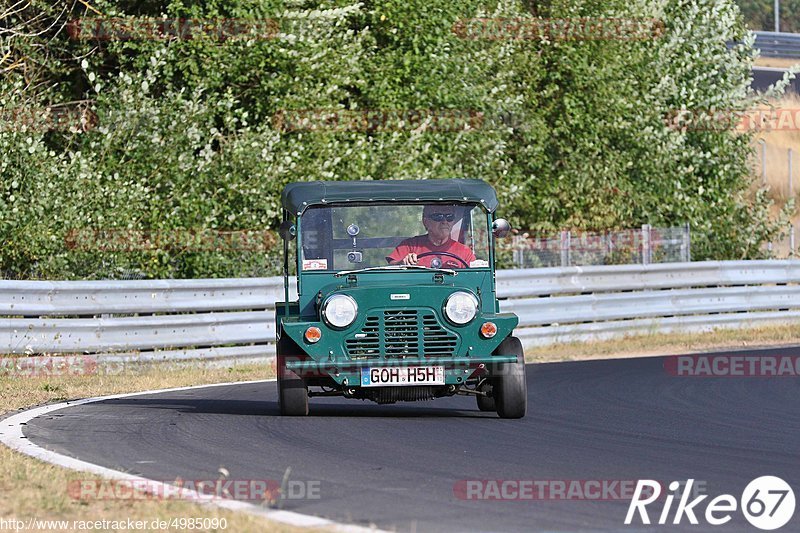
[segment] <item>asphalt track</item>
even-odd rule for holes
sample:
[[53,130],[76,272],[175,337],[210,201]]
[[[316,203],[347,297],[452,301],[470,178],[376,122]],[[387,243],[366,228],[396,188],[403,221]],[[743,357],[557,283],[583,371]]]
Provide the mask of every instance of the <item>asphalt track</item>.
[[[401,531],[675,531],[675,526],[622,525],[629,501],[543,500],[507,501],[461,499],[453,488],[466,479],[547,480],[700,480],[711,497],[728,492],[738,499],[749,481],[763,475],[779,475],[798,491],[800,484],[800,401],[798,378],[693,378],[669,376],[660,357],[528,366],[529,415],[521,420],[505,420],[477,411],[473,397],[457,397],[422,403],[385,406],[335,398],[312,398],[310,418],[281,418],[277,413],[275,382],[256,383],[153,394],[70,407],[30,421],[23,432],[32,443],[62,454],[157,480],[218,478],[220,466],[228,470],[232,479],[283,479],[289,466],[291,480],[320,481],[319,499],[283,500],[281,508],[347,523]],[[683,526],[688,531],[755,531],[737,511],[732,522],[722,526]],[[799,355],[800,347],[758,351],[759,355]],[[800,508],[790,523],[779,531],[800,531]],[[655,522],[661,510],[660,503],[650,514]]]

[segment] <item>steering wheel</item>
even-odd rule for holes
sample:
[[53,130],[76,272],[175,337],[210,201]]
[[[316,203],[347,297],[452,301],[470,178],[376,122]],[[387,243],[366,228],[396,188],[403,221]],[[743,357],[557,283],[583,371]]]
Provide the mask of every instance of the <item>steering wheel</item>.
[[468,263],[463,259],[457,255],[452,253],[442,251],[444,252],[425,252],[417,255],[418,259],[429,256],[434,255],[442,256],[446,256],[454,258],[461,262],[465,268],[470,268]]

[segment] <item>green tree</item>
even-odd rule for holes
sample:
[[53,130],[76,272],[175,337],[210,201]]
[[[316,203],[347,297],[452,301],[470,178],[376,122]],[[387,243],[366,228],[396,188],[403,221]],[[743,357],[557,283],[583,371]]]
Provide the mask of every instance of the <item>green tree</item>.
[[[71,231],[95,228],[173,233],[195,230],[272,230],[279,222],[279,192],[286,183],[296,180],[479,177],[492,181],[514,226],[539,230],[574,229],[599,230],[690,223],[695,233],[695,259],[759,257],[759,246],[777,230],[769,220],[764,197],[750,194],[747,160],[752,150],[751,136],[730,131],[694,131],[667,127],[664,120],[677,110],[742,110],[753,104],[748,87],[753,50],[736,5],[708,0],[665,0],[657,2],[553,0],[532,6],[513,1],[377,0],[346,2],[240,0],[225,2],[99,0],[62,12],[39,0],[6,20],[0,35],[0,108],[3,112],[76,106],[97,116],[95,128],[26,128],[9,119],[0,132],[0,271],[15,277],[108,277],[132,272],[147,277],[247,276],[277,273],[277,251],[244,253],[175,250],[163,243],[135,252],[70,247]],[[469,39],[458,31],[460,23],[478,17],[528,21],[577,17],[654,19],[663,22],[663,33],[640,39],[569,40],[558,37]],[[450,110],[482,113],[480,127],[446,132],[430,121],[413,128],[310,131],[286,129],[277,118],[315,110]],[[76,19],[85,29],[102,17],[136,21],[144,17],[204,19],[232,18],[253,22],[254,31],[223,41],[201,31],[186,38],[99,41],[74,39],[63,24]],[[259,33],[267,20],[276,21],[278,34]],[[727,41],[743,42],[729,49]]]

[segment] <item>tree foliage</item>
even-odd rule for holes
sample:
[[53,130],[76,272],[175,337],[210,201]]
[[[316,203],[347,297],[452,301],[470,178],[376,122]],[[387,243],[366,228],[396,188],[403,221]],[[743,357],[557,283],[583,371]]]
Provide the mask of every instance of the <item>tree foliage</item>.
[[[737,0],[746,24],[752,31],[774,31],[775,4],[775,0]],[[780,31],[785,32],[797,33],[800,32],[800,1],[796,0],[780,0]]]
[[[477,176],[494,183],[513,225],[540,230],[573,229],[597,230],[690,223],[697,237],[694,258],[757,257],[760,244],[774,232],[762,196],[748,195],[751,136],[730,131],[694,131],[666,127],[664,118],[677,109],[744,109],[753,102],[748,90],[753,51],[737,8],[732,3],[707,0],[620,1],[616,0],[552,0],[532,7],[512,1],[382,0],[325,2],[313,1],[240,0],[224,2],[103,0],[68,4],[65,12],[39,0],[22,12],[4,16],[0,39],[0,108],[7,123],[0,131],[0,271],[18,277],[108,277],[133,272],[149,277],[249,276],[277,273],[278,252],[177,251],[156,245],[133,253],[69,246],[70,231],[89,229],[176,232],[195,230],[264,230],[278,227],[280,190],[288,181]],[[453,29],[460,19],[563,17],[651,17],[664,22],[664,35],[640,40],[465,39]],[[99,17],[138,20],[142,18],[275,20],[281,32],[267,39],[255,34],[222,41],[209,34],[193,34],[193,39],[77,40],[69,36],[66,20],[92,21]],[[275,117],[310,110],[466,110],[486,117],[479,128],[445,131],[429,126],[353,131],[286,131]],[[51,109],[74,105],[90,114],[90,127],[48,129],[11,124],[9,111]],[[744,41],[730,50],[726,41]]]

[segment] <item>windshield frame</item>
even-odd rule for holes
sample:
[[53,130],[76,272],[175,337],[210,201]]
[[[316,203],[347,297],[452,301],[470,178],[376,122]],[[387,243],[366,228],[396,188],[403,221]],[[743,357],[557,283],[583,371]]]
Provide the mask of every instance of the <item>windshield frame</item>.
[[[483,213],[482,217],[475,216],[471,217],[471,224],[476,224],[478,220],[485,221],[488,243],[488,265],[484,267],[473,267],[466,269],[458,269],[457,271],[479,272],[494,271],[495,252],[494,247],[494,237],[491,230],[494,217],[492,212],[486,209],[485,205],[475,202],[444,198],[438,201],[433,202],[429,200],[411,201],[394,201],[336,202],[326,203],[323,207],[333,208],[338,207],[357,207],[387,205],[398,206],[396,205],[418,206],[422,207],[433,204],[466,206],[472,208],[475,213]],[[298,294],[302,294],[302,277],[307,276],[330,276],[333,280],[339,269],[313,270],[302,270],[303,254],[303,217],[310,212],[307,210],[295,218],[296,235],[295,240],[295,268],[298,284],[297,288]],[[416,274],[421,273],[430,275],[431,270],[425,269],[406,269],[404,273]],[[388,272],[398,273],[391,270],[386,271],[374,270],[358,274],[384,275]],[[480,211],[473,209],[480,207]]]

